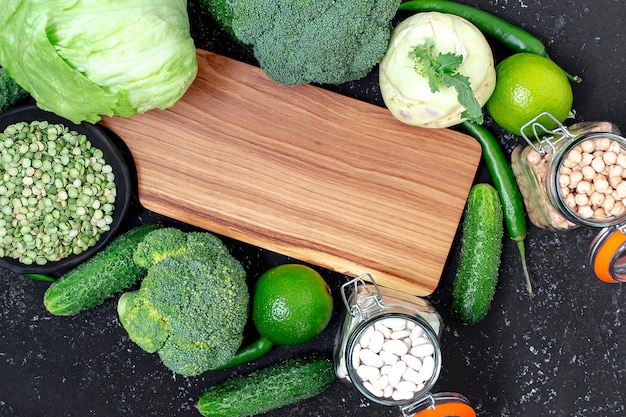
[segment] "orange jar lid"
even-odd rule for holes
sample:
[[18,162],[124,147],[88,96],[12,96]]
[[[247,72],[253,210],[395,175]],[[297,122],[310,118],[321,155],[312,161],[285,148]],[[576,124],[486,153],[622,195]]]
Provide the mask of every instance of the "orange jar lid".
[[603,229],[596,237],[593,241],[590,247],[588,257],[591,265],[596,276],[601,280],[609,283],[626,282],[626,234],[622,227],[615,226]]
[[403,414],[408,416],[417,417],[476,417],[476,412],[471,406],[466,398],[460,394],[447,392],[449,393],[439,393],[431,395],[425,400],[416,405],[412,406],[409,410],[405,410]]

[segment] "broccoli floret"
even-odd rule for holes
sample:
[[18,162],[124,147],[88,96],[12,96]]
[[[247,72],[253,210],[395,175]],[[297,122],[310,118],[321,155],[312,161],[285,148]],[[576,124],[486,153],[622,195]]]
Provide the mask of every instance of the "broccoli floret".
[[0,113],[12,107],[23,99],[25,99],[29,94],[10,77],[2,67],[0,67]]
[[220,14],[232,16],[231,20],[221,20],[222,25],[233,25],[226,31],[231,31],[240,42],[251,47],[260,67],[276,82],[291,85],[308,83],[337,84],[362,78],[368,74],[383,57],[387,49],[392,27],[392,22],[401,0],[330,0],[326,1],[312,0],[233,0],[226,4],[233,9],[224,11],[225,3],[215,0],[203,0],[209,10],[216,15],[216,8]]
[[243,330],[248,318],[249,296],[244,268],[229,252],[226,246],[214,235],[204,232],[192,232],[186,233],[174,228],[158,229],[148,234],[135,253],[135,261],[150,265],[147,274],[138,290],[124,294],[119,300],[118,309],[120,321],[132,340],[145,350],[152,353],[157,352],[165,366],[177,373],[193,376],[218,367],[226,363],[233,357],[243,341]]

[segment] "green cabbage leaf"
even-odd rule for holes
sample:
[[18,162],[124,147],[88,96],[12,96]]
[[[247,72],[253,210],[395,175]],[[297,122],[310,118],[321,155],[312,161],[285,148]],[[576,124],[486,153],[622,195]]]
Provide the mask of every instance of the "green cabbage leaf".
[[196,50],[190,34],[186,0],[12,0],[0,8],[0,64],[15,81],[35,99],[40,108],[51,111],[76,123],[84,121],[95,123],[100,120],[102,115],[127,117],[153,109],[170,107],[180,99],[195,78],[197,71]]

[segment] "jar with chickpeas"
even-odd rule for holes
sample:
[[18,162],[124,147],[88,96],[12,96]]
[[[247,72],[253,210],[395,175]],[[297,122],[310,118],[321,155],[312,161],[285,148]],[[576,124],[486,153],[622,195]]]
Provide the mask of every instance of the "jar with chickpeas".
[[425,299],[378,286],[370,274],[364,274],[342,285],[342,296],[346,309],[344,323],[337,335],[335,346],[335,370],[339,379],[349,382],[366,398],[382,405],[398,407],[403,417],[444,416],[476,417],[475,412],[465,397],[456,393],[430,393],[438,378],[442,360],[440,341],[442,322],[440,315]]
[[619,135],[619,130],[613,124],[606,122],[577,123],[567,128],[562,126],[544,135],[536,134],[534,141],[525,136],[530,145],[514,149],[511,158],[512,169],[523,197],[529,219],[536,226],[553,230],[566,230],[582,226],[604,227],[626,222],[626,139]]
[[533,122],[543,115],[526,124],[532,127],[534,142],[524,135],[529,144],[525,147],[519,147],[513,150],[511,160],[512,169],[523,197],[529,219],[536,226],[556,231],[567,230],[582,226],[598,227],[602,229],[592,242],[588,252],[588,260],[595,274],[600,280],[611,283],[626,282],[626,140],[615,125],[608,122],[585,122],[575,124],[567,128],[557,122],[559,127],[549,132]]

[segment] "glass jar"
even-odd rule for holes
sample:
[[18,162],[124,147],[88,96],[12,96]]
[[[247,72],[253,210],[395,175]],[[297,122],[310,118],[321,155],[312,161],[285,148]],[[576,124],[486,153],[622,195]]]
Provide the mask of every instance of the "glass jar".
[[429,393],[438,378],[441,367],[441,349],[439,341],[442,328],[442,318],[426,300],[387,288],[378,287],[371,275],[365,274],[344,284],[341,289],[346,311],[344,322],[337,335],[335,346],[335,368],[338,378],[351,383],[363,396],[379,404],[398,407],[404,416],[424,417],[429,416],[448,416],[475,417],[475,412],[465,397],[455,393]]
[[[511,158],[511,166],[522,195],[530,221],[537,226],[555,231],[572,229],[580,226],[607,227],[626,221],[626,139],[619,135],[619,129],[609,122],[585,122],[576,124],[567,128],[547,113],[543,113],[528,123],[523,130],[529,127],[533,130],[534,141],[523,135],[529,146],[514,148]],[[535,121],[545,116],[552,118],[558,127],[550,132]]]

